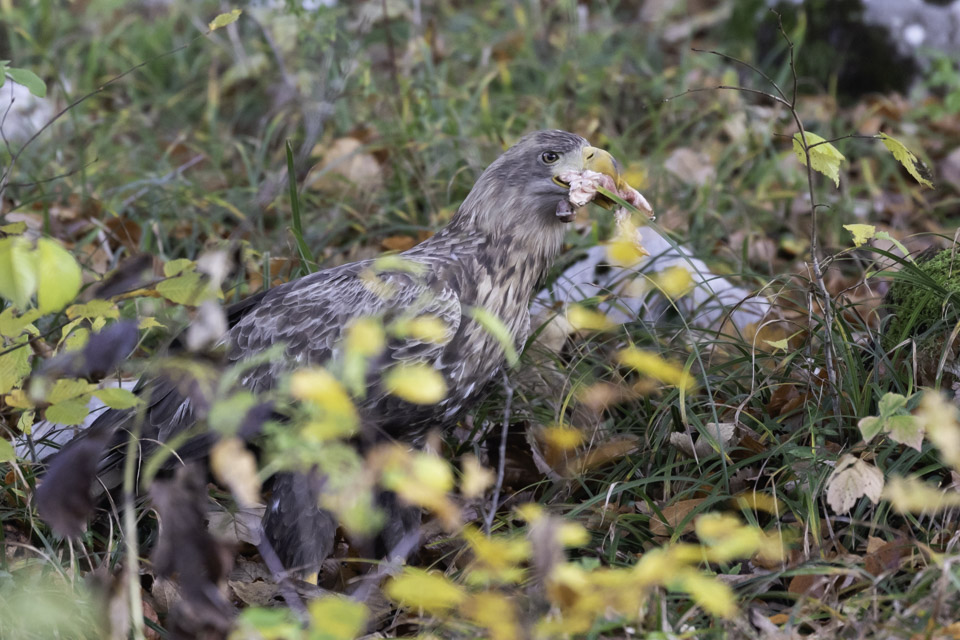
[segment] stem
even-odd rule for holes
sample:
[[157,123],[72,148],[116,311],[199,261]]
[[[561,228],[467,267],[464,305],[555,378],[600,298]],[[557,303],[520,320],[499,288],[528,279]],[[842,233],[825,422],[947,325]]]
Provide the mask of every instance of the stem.
[[134,494],[135,473],[138,457],[139,439],[142,419],[136,420],[129,438],[124,462],[123,483],[123,526],[126,536],[126,550],[127,582],[133,640],[145,640],[144,630],[143,607],[141,596],[141,586],[139,580],[139,561]]
[[485,533],[489,536],[498,506],[501,491],[505,472],[505,461],[513,392],[513,388],[509,381],[507,374],[504,371],[503,378],[503,382],[506,396],[505,401],[504,414],[499,447],[499,456],[496,481],[489,511],[486,516],[484,525]]

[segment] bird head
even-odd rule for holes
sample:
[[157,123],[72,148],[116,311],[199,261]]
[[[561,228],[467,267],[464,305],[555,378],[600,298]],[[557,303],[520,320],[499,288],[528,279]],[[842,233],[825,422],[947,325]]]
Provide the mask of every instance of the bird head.
[[[516,229],[517,225],[546,226],[555,228],[562,225],[563,219],[557,216],[558,205],[568,197],[569,186],[559,178],[564,172],[590,170],[610,176],[618,187],[623,185],[619,164],[609,152],[592,146],[583,138],[575,134],[559,130],[545,130],[528,134],[500,156],[481,176],[461,207],[461,214],[492,232],[505,228]],[[594,201],[608,209],[614,203],[599,195]]]

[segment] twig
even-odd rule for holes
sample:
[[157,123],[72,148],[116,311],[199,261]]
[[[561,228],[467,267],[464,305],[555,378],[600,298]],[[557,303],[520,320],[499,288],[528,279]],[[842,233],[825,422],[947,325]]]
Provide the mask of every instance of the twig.
[[503,380],[505,395],[505,401],[503,421],[499,446],[499,456],[496,481],[489,511],[485,518],[484,528],[486,535],[490,534],[494,518],[497,510],[505,472],[505,461],[511,411],[512,398],[514,391],[506,372],[503,372]]
[[[66,172],[52,176],[48,178],[40,179],[32,182],[10,183],[7,184],[8,187],[23,188],[35,186],[68,177],[84,170],[99,161],[98,157],[87,163]],[[0,129],[2,129],[2,125],[0,125]]]
[[286,576],[286,571],[272,546],[268,541],[261,520],[256,527],[260,542],[256,545],[261,557],[273,575],[283,598],[287,605],[298,617],[301,622],[306,624],[310,619],[305,604],[296,591],[289,583]]
[[365,574],[360,579],[360,584],[350,593],[350,597],[359,602],[366,603],[370,598],[374,588],[385,575],[395,572],[401,568],[401,562],[406,560],[419,544],[420,536],[419,530],[415,530],[404,535],[398,543],[387,553],[386,558],[375,570]]

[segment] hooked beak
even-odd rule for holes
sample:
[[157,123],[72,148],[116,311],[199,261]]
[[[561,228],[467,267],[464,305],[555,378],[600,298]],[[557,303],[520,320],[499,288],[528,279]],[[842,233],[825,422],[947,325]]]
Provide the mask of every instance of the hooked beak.
[[[597,147],[587,146],[582,149],[581,164],[582,169],[596,172],[610,176],[619,190],[625,185],[620,175],[620,165],[610,153]],[[594,202],[607,209],[612,208],[615,203],[602,195],[598,194]],[[554,182],[568,189],[570,186],[557,177],[553,177]]]

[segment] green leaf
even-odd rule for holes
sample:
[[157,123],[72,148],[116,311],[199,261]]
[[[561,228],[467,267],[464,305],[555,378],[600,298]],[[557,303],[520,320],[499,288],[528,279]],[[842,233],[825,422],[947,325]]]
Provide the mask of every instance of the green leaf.
[[218,29],[226,26],[236,21],[242,13],[242,10],[238,9],[234,9],[228,13],[218,14],[208,25],[210,31],[214,31]]
[[38,77],[35,73],[26,69],[11,68],[7,68],[6,73],[13,81],[24,86],[35,96],[41,98],[46,97],[46,86],[42,79]]
[[21,315],[15,315],[13,307],[9,307],[0,314],[0,336],[11,338],[17,337],[26,329],[36,332],[35,327],[32,327],[32,322],[40,317],[41,313],[36,309],[32,309]]
[[162,296],[176,304],[192,306],[198,305],[209,296],[208,284],[199,273],[192,271],[163,281],[157,284],[156,289]]
[[37,242],[38,296],[38,307],[41,313],[52,313],[62,309],[78,295],[82,282],[82,276],[80,267],[73,255],[52,239],[42,238]]
[[26,337],[19,342],[22,346],[0,356],[0,394],[9,393],[14,387],[19,386],[32,369],[30,363],[32,352],[26,344]]
[[110,408],[122,410],[132,408],[141,403],[141,399],[129,390],[118,387],[109,387],[94,391],[92,394]]
[[881,399],[878,404],[881,417],[886,418],[891,417],[901,410],[906,406],[908,400],[904,395],[893,393],[886,393]]
[[83,380],[68,378],[63,378],[56,381],[51,390],[45,394],[44,401],[54,404],[67,400],[73,399],[86,394],[96,389],[96,385]]
[[876,228],[874,225],[862,224],[851,224],[842,226],[852,234],[855,246],[860,247],[876,235]]
[[169,261],[163,265],[164,276],[171,277],[181,274],[188,269],[193,269],[196,263],[192,260],[183,258]]
[[877,417],[870,416],[864,418],[859,421],[858,426],[864,441],[868,442],[878,434],[883,429],[883,421]]
[[920,452],[924,434],[924,430],[920,422],[912,415],[906,414],[893,416],[888,419],[888,430],[890,438],[897,442],[913,448]]
[[[26,222],[22,221],[21,221],[0,225],[0,233],[7,235],[16,235],[23,234],[27,229]],[[3,75],[0,75],[0,79],[2,79]],[[1,82],[0,86],[2,86]]]
[[0,295],[9,300],[18,308],[22,310],[28,306],[37,286],[36,261],[29,241],[22,237],[17,236],[0,239]]
[[881,132],[877,137],[880,138],[884,145],[893,155],[898,162],[907,169],[908,173],[920,184],[929,188],[933,188],[933,184],[929,179],[929,171],[925,165],[904,145],[899,141]]
[[74,398],[53,404],[46,409],[45,414],[45,418],[49,421],[58,424],[70,426],[82,424],[89,413],[89,409],[86,398]]
[[[846,158],[833,145],[817,135],[806,131],[805,136],[813,169],[832,179],[839,188],[839,171],[840,163]],[[794,135],[793,148],[801,164],[806,165],[806,155],[801,135],[799,132]]]
[[14,448],[10,441],[9,441],[4,438],[0,438],[0,462],[10,462],[14,461],[16,457]]

